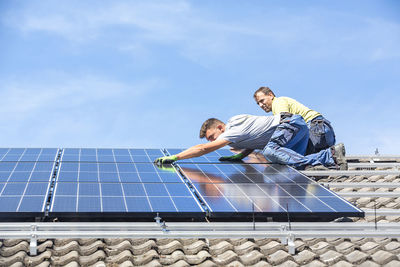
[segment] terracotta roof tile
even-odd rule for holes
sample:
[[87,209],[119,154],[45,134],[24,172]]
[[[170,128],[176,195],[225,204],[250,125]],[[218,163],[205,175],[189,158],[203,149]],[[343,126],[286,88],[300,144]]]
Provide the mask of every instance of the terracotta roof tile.
[[384,265],[384,267],[396,267],[400,266],[400,261],[398,260],[394,260]]
[[237,254],[230,250],[229,250],[225,252],[212,258],[215,263],[219,265],[226,265],[238,259],[238,258]]

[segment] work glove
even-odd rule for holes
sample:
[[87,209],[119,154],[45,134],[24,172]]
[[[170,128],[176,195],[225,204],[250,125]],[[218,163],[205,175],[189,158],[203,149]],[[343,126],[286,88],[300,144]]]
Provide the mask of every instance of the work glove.
[[176,155],[171,155],[173,156],[166,156],[158,158],[154,161],[155,164],[160,165],[167,164],[171,164],[177,160],[178,159]]
[[231,156],[227,156],[221,157],[220,156],[219,161],[241,161],[244,157],[242,153],[238,153],[238,154]]

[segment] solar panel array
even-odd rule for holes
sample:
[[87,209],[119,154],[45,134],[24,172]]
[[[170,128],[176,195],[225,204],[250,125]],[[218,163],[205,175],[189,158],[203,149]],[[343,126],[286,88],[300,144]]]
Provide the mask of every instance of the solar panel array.
[[249,217],[253,215],[280,218],[289,214],[294,219],[310,215],[334,218],[345,216],[363,216],[363,212],[332,192],[321,186],[291,167],[280,165],[252,164],[253,158],[241,163],[219,162],[218,157],[232,155],[231,151],[222,149],[198,158],[180,161],[177,165],[159,168],[152,163],[157,157],[179,153],[183,149],[110,149],[68,148],[64,149],[16,148],[0,149],[0,216],[13,216],[24,215],[75,218],[128,218],[152,219],[157,213],[161,216],[178,219],[202,218],[206,216],[231,220],[233,216]]

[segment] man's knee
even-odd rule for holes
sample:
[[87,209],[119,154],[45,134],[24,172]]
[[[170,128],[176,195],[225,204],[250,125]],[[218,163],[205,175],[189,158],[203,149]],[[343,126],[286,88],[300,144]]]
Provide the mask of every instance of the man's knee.
[[278,152],[279,146],[271,142],[267,144],[267,145],[263,150],[262,152],[264,156],[269,162],[273,163],[286,164],[287,160],[284,154]]

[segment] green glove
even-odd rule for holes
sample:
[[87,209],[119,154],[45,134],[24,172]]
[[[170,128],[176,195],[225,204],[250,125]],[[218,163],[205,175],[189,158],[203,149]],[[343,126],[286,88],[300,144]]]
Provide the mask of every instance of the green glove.
[[238,154],[231,156],[227,156],[221,157],[220,156],[219,161],[241,161],[244,157],[242,153],[238,153]]
[[155,164],[160,165],[167,164],[171,164],[177,160],[178,160],[177,156],[175,155],[171,155],[173,156],[166,156],[158,158],[154,161]]

